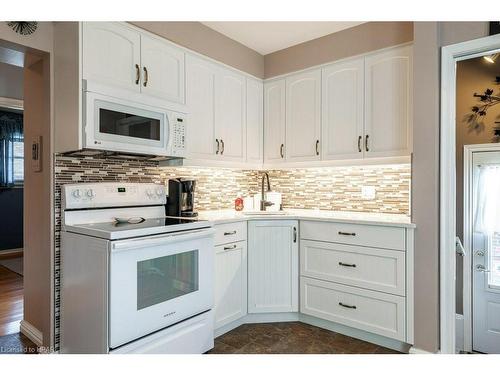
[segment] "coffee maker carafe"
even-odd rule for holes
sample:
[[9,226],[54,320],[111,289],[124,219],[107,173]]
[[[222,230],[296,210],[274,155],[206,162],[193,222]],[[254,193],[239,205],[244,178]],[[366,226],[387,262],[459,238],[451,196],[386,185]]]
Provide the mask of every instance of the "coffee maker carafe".
[[169,193],[167,201],[166,212],[167,216],[184,217],[193,217],[197,216],[197,212],[194,211],[194,195],[196,183],[196,180],[178,178],[178,179],[169,179],[168,190]]

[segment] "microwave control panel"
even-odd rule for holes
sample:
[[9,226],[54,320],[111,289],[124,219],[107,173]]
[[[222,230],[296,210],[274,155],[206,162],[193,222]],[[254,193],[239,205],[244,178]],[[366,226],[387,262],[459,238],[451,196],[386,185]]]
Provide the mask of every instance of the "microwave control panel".
[[185,145],[186,137],[186,122],[185,118],[179,116],[175,116],[173,123],[173,149],[175,153],[184,153],[186,148],[186,143]]

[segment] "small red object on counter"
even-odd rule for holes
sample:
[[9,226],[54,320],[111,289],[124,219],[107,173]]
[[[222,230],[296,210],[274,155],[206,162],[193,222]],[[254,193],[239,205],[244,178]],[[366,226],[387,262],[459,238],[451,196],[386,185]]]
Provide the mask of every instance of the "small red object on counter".
[[242,211],[244,207],[243,199],[240,197],[239,197],[235,199],[235,210],[238,211]]

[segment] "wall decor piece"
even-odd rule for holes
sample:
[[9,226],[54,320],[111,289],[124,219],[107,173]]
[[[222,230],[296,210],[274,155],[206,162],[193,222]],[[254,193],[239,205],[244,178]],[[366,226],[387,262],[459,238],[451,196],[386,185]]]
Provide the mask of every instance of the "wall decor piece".
[[[488,87],[482,94],[474,93],[472,97],[479,98],[479,103],[471,108],[471,112],[469,116],[467,121],[471,127],[477,126],[478,122],[487,115],[488,110],[496,105],[500,104],[500,93],[497,95],[494,94],[494,90]],[[494,137],[500,137],[500,126],[495,126],[493,129]],[[500,76],[495,76],[495,82],[498,86],[500,83]],[[496,121],[495,124],[500,124],[500,122]]]
[[32,22],[22,21],[10,21],[12,22],[8,22],[8,26],[12,28],[16,33],[23,35],[28,35],[32,34],[36,31],[38,24],[38,22],[30,21]]

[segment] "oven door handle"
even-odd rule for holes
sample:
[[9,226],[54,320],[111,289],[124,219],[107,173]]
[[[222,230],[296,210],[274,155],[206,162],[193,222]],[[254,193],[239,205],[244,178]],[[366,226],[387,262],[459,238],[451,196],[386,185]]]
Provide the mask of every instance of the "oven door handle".
[[160,245],[164,245],[181,241],[188,241],[207,237],[213,235],[216,229],[210,228],[195,230],[187,232],[180,232],[157,236],[150,238],[141,238],[119,241],[112,243],[111,248],[112,253],[133,249],[137,249],[147,247],[151,247]]

